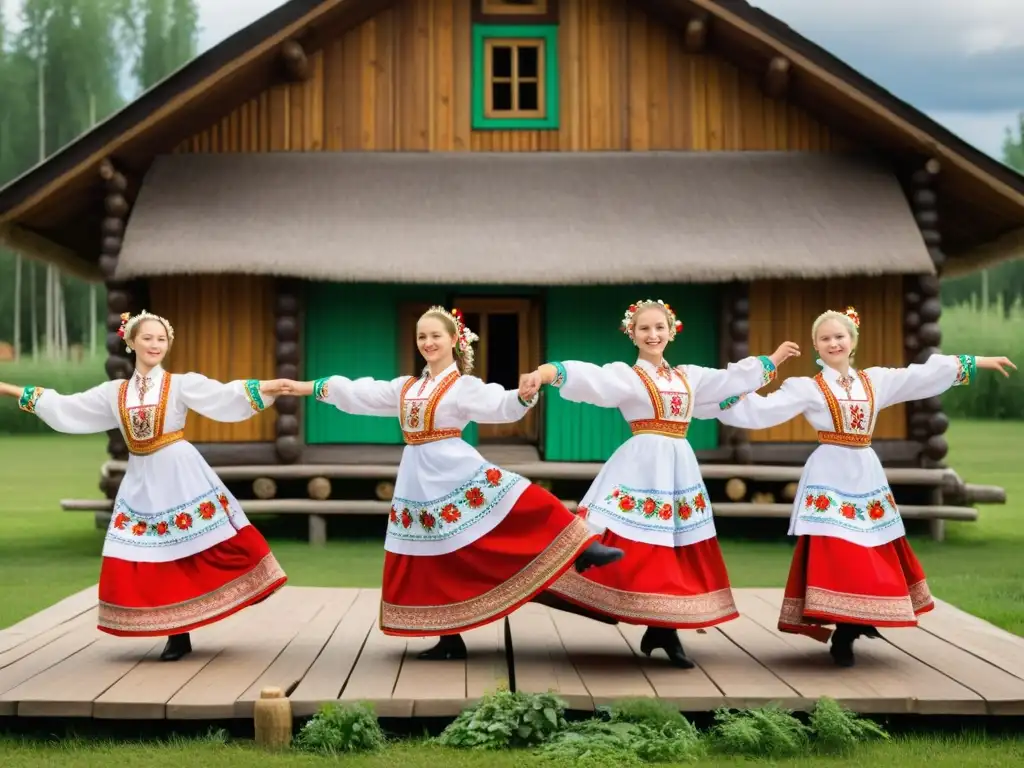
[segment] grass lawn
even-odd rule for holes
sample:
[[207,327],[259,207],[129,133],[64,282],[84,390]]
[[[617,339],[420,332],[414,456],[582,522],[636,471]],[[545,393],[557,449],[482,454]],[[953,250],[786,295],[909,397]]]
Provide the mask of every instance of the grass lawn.
[[[98,469],[105,456],[105,437],[30,436],[0,437],[0,487],[4,493],[0,516],[0,627],[8,626],[97,581],[103,533],[94,528],[91,514],[61,512],[58,503],[61,498],[98,498]],[[1008,505],[982,507],[979,523],[947,523],[947,541],[941,544],[922,538],[913,539],[935,595],[1012,632],[1024,635],[1024,524],[1024,480],[1019,471],[1017,442],[1024,434],[1024,424],[1017,422],[957,422],[949,429],[950,463],[968,482],[1001,485],[1008,493]],[[220,766],[247,765],[257,760],[268,766],[304,766],[324,763],[321,758],[293,754],[274,756],[253,753],[248,746],[200,740],[167,744],[159,748],[93,742],[49,744],[0,739],[3,768],[37,767],[57,757],[65,767],[102,765],[131,757],[147,768],[206,762]],[[292,584],[302,586],[379,586],[383,557],[381,538],[331,542],[323,549],[311,549],[304,539],[285,540],[271,537],[271,543]],[[916,737],[885,745],[866,746],[849,760],[808,758],[792,765],[850,764],[883,760],[903,765],[1024,765],[1024,740],[988,740],[980,738]],[[734,586],[783,586],[789,566],[790,542],[725,539],[721,542]],[[484,766],[483,756],[407,744],[390,748],[385,755],[345,758],[346,764],[355,767],[400,763],[413,768],[445,762],[453,766]],[[485,759],[494,766],[532,765],[537,761],[525,754],[497,754]],[[711,765],[740,765],[746,761],[701,761]]]

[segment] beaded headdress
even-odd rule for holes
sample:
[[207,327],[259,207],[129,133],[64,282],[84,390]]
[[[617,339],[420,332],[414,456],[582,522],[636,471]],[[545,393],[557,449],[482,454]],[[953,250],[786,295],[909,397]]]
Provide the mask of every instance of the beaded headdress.
[[673,340],[677,333],[682,331],[683,325],[677,318],[670,305],[660,300],[651,300],[647,299],[631,304],[624,314],[620,329],[634,342],[634,319],[637,314],[650,307],[656,307],[665,311],[669,319],[669,339]]
[[855,326],[859,329],[860,323],[860,317],[858,312],[852,306],[848,306],[846,310],[841,314],[845,314],[853,322]]
[[479,337],[468,328],[465,324],[462,312],[455,307],[450,311],[441,306],[433,306],[428,309],[427,314],[433,313],[442,315],[450,319],[456,329],[456,344],[454,350],[456,355],[465,356],[471,344],[479,340]]
[[128,313],[122,313],[121,318],[121,325],[117,332],[118,336],[122,338],[125,342],[127,351],[131,352],[133,350],[130,340],[131,330],[140,322],[147,320],[154,320],[160,322],[166,330],[169,344],[173,343],[174,337],[174,330],[170,323],[164,318],[142,310],[138,315],[132,316]]

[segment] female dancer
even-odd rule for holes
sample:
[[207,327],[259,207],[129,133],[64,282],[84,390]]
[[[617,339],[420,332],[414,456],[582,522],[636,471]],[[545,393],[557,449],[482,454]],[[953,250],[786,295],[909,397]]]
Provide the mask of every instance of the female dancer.
[[419,377],[404,376],[388,381],[333,376],[306,383],[291,383],[285,391],[309,395],[349,413],[400,418],[406,446],[399,466],[386,537],[380,627],[385,634],[412,637],[441,635],[438,645],[420,654],[421,659],[466,659],[466,648],[460,632],[500,619],[539,594],[574,563],[579,570],[621,559],[623,552],[601,545],[583,522],[571,513],[554,496],[520,476],[490,463],[460,437],[467,423],[508,423],[520,420],[537,401],[525,402],[517,393],[468,375],[472,369],[475,334],[465,327],[461,313],[434,306],[417,322],[417,346],[428,365]]
[[195,448],[183,438],[188,410],[226,423],[245,420],[269,407],[282,382],[238,381],[223,384],[196,373],[170,374],[160,366],[175,339],[169,321],[144,311],[133,317],[124,313],[119,334],[137,358],[132,379],[108,381],[82,393],[66,395],[38,387],[0,384],[0,394],[19,398],[20,408],[41,418],[51,429],[68,434],[98,433],[120,428],[131,454],[115,500],[103,548],[99,587],[98,629],[109,634],[126,637],[169,637],[160,659],[173,662],[192,651],[189,631],[219,620],[272,595],[287,579],[263,537],[248,521],[239,504]]
[[639,358],[634,367],[621,362],[600,366],[575,360],[543,365],[521,378],[521,396],[531,396],[544,383],[555,385],[565,399],[620,410],[634,434],[611,456],[580,503],[580,514],[604,533],[602,543],[625,550],[626,556],[614,566],[583,575],[567,573],[549,591],[569,602],[628,623],[648,625],[640,649],[648,655],[662,647],[675,667],[692,668],[693,662],[686,656],[676,630],[708,627],[737,617],[725,565],[717,542],[711,506],[693,450],[685,439],[694,406],[758,389],[774,378],[777,366],[800,351],[792,342],[786,342],[770,357],[749,357],[722,370],[686,365],[673,368],[664,360],[664,349],[682,327],[671,308],[662,302],[646,300],[630,305],[620,325],[637,347]]
[[[830,652],[837,666],[854,665],[853,643],[859,636],[880,637],[876,627],[915,627],[918,615],[935,607],[923,571],[905,536],[904,526],[880,460],[870,446],[878,411],[901,402],[937,396],[951,387],[968,385],[979,367],[1008,374],[1002,367],[1016,368],[1007,358],[933,354],[925,363],[901,368],[852,368],[859,334],[860,318],[852,307],[843,312],[825,311],[812,324],[812,337],[822,370],[814,377],[788,378],[778,391],[766,397],[756,395],[724,401],[719,408],[703,405],[696,418],[717,418],[723,423],[752,430],[778,425],[802,414],[817,431],[819,444],[806,463],[794,503],[788,534],[798,536],[778,625],[780,631],[807,635],[826,643],[831,636]],[[835,623],[834,633],[824,627]]]

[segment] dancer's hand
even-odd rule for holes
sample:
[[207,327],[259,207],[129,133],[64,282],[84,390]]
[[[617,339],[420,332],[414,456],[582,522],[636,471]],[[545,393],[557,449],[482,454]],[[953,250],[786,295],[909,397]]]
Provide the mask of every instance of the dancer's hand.
[[539,371],[535,371],[521,375],[519,387],[519,395],[523,400],[528,401],[539,391],[543,383],[542,377]]
[[1009,372],[1004,369],[1004,365],[1017,371],[1017,366],[1011,362],[1008,358],[1001,356],[999,357],[976,357],[975,361],[977,368],[981,369],[998,370],[1005,377],[1009,377]]
[[3,382],[0,382],[0,395],[6,395],[6,396],[19,398],[22,393],[23,389]]
[[282,379],[277,379],[273,380],[269,380],[261,381],[260,386],[260,390],[261,394],[270,396],[277,397],[284,393],[285,389],[286,380]]
[[312,396],[314,387],[314,381],[301,382],[290,380],[284,380],[285,390],[285,394],[293,396]]
[[787,341],[782,343],[778,348],[769,358],[777,368],[788,359],[792,357],[799,357],[801,353],[799,347],[795,342]]

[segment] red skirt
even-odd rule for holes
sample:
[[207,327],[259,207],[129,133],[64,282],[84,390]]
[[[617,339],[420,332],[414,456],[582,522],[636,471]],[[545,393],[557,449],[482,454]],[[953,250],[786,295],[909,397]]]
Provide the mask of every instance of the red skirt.
[[470,544],[450,553],[434,556],[403,555],[386,552],[384,566],[380,626],[384,634],[413,637],[456,634],[503,618],[544,590],[568,569],[585,548],[598,538],[553,495],[536,485],[530,484],[503,521],[491,531]]
[[713,538],[690,545],[673,548],[633,541],[606,530],[602,539],[604,545],[625,550],[625,556],[615,563],[599,568],[589,569],[582,574],[569,571],[552,587],[551,592],[576,605],[616,619],[625,623],[679,629],[696,629],[712,626],[738,617],[726,568],[717,539]]
[[262,535],[250,524],[238,530],[235,536],[195,555],[168,562],[134,562],[108,557],[103,557],[99,583],[98,629],[115,636],[165,636],[184,633],[215,622],[265,599],[286,583],[287,578]]
[[797,542],[785,590],[778,626],[780,631],[807,635],[826,643],[832,632],[823,625],[842,623],[880,627],[912,627],[917,625],[917,616],[935,608],[923,569],[905,537],[877,547],[860,546],[839,538],[819,536],[800,536]]

